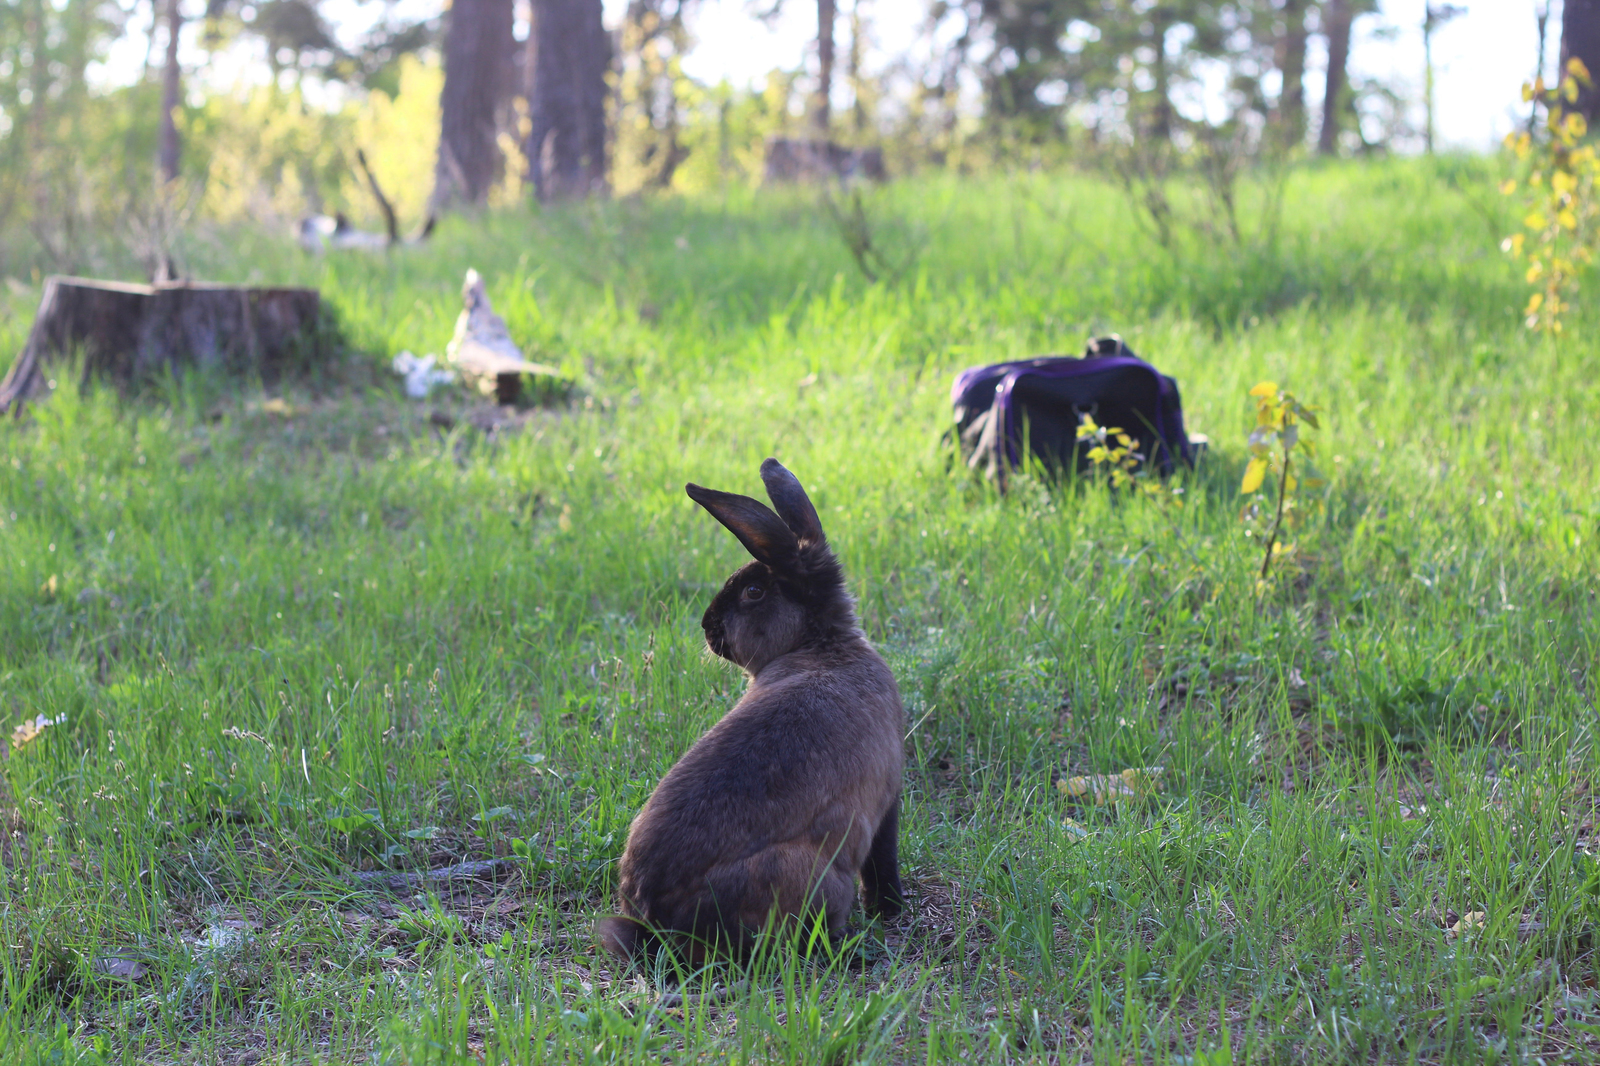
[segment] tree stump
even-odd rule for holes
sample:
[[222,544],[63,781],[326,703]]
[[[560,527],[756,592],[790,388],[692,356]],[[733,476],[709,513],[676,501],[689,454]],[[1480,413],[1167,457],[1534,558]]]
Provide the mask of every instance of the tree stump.
[[764,183],[776,184],[834,179],[844,180],[861,179],[883,182],[887,177],[881,147],[851,149],[828,140],[773,137],[767,140]]
[[447,362],[484,395],[494,395],[498,404],[513,405],[523,399],[523,382],[525,377],[541,384],[540,394],[547,397],[565,394],[570,384],[562,380],[559,371],[552,367],[527,361],[511,337],[504,319],[493,311],[483,280],[475,269],[468,269],[463,286],[464,308],[458,317],[454,335],[446,349]]
[[84,380],[103,377],[124,388],[166,372],[189,368],[218,369],[231,373],[259,373],[271,379],[296,362],[308,360],[316,354],[321,294],[311,289],[263,288],[177,282],[148,286],[53,275],[46,280],[38,313],[23,351],[0,386],[0,413],[15,409],[48,390],[48,366],[82,355]]

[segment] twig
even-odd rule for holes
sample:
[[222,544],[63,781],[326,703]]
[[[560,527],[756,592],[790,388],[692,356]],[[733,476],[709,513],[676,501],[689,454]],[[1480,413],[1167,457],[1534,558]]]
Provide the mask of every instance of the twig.
[[373,171],[370,167],[363,149],[358,148],[356,152],[357,161],[384,216],[389,241],[392,246],[400,243],[397,219],[393,206],[384,194]]
[[1291,461],[1291,454],[1286,449],[1277,503],[1275,520],[1267,544],[1260,577],[1263,581],[1267,578],[1274,548],[1280,530],[1283,517],[1286,488]]
[[350,876],[369,887],[398,891],[421,888],[431,884],[465,881],[492,881],[504,878],[516,865],[512,859],[500,859],[469,861],[441,868],[412,872],[370,871],[355,871]]
[[673,1009],[685,1006],[716,1004],[743,993],[749,986],[748,980],[741,980],[730,986],[717,986],[708,992],[700,994],[678,992],[662,993],[651,1009]]

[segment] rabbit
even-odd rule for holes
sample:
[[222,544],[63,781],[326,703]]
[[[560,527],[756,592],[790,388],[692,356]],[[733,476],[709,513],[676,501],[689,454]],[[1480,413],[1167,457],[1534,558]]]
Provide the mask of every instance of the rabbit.
[[738,956],[748,953],[757,935],[769,927],[824,918],[830,938],[837,942],[856,901],[859,874],[868,910],[884,919],[897,916],[903,904],[898,865],[898,819],[904,760],[904,711],[893,673],[859,628],[839,561],[830,549],[816,511],[798,480],[775,459],[767,458],[760,471],[775,512],[753,498],[687,484],[686,493],[732,532],[755,559],[732,574],[706,610],[701,623],[710,651],[742,668],[750,680],[743,696],[665,775],[632,823],[618,869],[620,916],[605,918],[596,927],[602,946],[621,961],[634,960],[665,942],[697,964],[718,948]]

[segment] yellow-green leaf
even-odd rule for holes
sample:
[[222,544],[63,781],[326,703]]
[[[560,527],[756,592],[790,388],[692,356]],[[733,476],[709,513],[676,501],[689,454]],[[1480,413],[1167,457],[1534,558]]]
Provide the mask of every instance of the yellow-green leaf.
[[1101,774],[1076,776],[1057,781],[1057,788],[1070,797],[1089,800],[1096,805],[1103,805],[1151,796],[1160,791],[1160,777],[1164,770],[1160,766],[1147,768],[1130,768],[1118,774]]
[[1270,381],[1262,381],[1249,390],[1249,395],[1255,397],[1266,398],[1275,396],[1279,390],[1277,383]]
[[1260,458],[1252,458],[1247,465],[1241,485],[1241,494],[1250,494],[1255,492],[1262,486],[1267,470],[1267,462]]
[[1506,179],[1499,187],[1501,193],[1505,195],[1510,195],[1514,193],[1517,187],[1517,183],[1515,179]]

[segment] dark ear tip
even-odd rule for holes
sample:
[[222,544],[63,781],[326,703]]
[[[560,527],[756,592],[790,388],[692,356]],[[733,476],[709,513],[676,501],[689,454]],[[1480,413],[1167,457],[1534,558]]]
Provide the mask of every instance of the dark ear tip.
[[768,457],[761,463],[760,472],[764,478],[775,472],[789,473],[779,461],[772,457]]
[[708,491],[708,490],[692,482],[685,484],[685,490],[687,495],[693,500],[700,503]]

